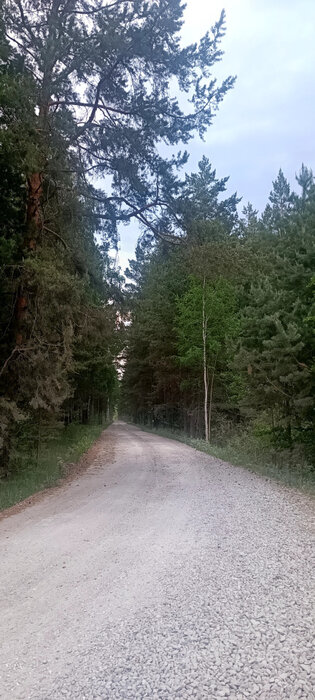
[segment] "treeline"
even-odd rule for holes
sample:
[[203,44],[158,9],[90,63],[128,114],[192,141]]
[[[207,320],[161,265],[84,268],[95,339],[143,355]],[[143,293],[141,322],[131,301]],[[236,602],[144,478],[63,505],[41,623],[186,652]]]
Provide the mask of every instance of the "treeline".
[[257,439],[260,449],[267,448],[276,458],[282,455],[286,461],[310,464],[315,458],[314,409],[314,390],[315,186],[312,171],[303,166],[297,178],[298,193],[292,192],[281,170],[274,182],[267,206],[260,217],[249,203],[239,217],[237,211],[237,196],[224,199],[227,178],[219,180],[205,157],[196,174],[186,177],[184,190],[173,207],[185,234],[173,245],[143,236],[138,243],[136,260],[131,262],[129,291],[132,310],[122,394],[122,411],[136,422],[169,427],[223,445],[240,434]]
[[[197,130],[201,136],[209,126],[220,101],[233,84],[233,77],[218,85],[209,70],[221,58],[220,43],[224,33],[224,14],[198,44],[182,47],[179,36],[184,14],[180,0],[138,0],[106,2],[99,0],[3,0],[0,12],[0,166],[1,188],[0,270],[1,280],[0,347],[0,478],[17,468],[16,452],[32,450],[53,426],[111,416],[115,404],[118,385],[116,363],[123,341],[121,314],[125,312],[120,278],[113,263],[112,253],[117,247],[117,226],[135,218],[155,235],[173,238],[176,220],[165,225],[165,212],[171,212],[171,204],[181,185],[176,172],[188,160],[187,152],[173,153],[177,142],[187,143]],[[182,91],[192,111],[183,113],[177,96]],[[171,156],[163,158],[157,146],[162,142],[173,149]],[[176,84],[176,94],[170,90]]]

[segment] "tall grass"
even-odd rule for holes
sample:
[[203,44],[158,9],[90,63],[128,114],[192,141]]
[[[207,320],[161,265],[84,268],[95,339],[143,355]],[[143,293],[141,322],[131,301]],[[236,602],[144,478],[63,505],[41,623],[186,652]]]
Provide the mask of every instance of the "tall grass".
[[70,462],[75,463],[88,450],[108,424],[71,424],[66,428],[62,428],[52,433],[41,446],[38,452],[26,451],[17,452],[15,467],[13,471],[7,478],[0,480],[0,510],[7,508],[41,490],[55,485],[65,472],[65,465]]

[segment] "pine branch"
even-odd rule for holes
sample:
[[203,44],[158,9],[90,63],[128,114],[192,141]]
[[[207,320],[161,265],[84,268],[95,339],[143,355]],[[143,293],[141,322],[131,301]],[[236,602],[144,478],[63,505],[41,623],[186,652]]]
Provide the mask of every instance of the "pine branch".
[[100,6],[100,7],[89,10],[71,10],[64,12],[63,13],[63,14],[86,15],[94,15],[98,13],[103,11],[107,11],[122,4],[127,4],[131,1],[129,0],[116,0],[116,2],[111,3]]

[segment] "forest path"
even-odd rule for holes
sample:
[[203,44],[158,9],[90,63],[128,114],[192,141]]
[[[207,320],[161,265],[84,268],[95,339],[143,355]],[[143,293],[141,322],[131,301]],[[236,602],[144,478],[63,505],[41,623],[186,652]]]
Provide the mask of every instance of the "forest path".
[[7,700],[76,698],[119,700],[162,699],[214,699],[314,700],[312,597],[312,502],[307,497],[238,468],[230,466],[178,442],[147,433],[118,422],[104,432],[97,449],[92,452],[89,470],[61,488],[50,492],[30,507],[0,521],[1,572],[0,577],[0,614],[2,642],[0,674],[0,698]]

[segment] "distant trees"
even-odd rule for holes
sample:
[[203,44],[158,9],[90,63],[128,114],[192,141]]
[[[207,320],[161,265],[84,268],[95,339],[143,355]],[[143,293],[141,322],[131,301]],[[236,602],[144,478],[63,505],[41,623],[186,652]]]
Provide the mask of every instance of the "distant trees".
[[[136,420],[154,422],[179,428],[208,439],[211,425],[211,440],[221,442],[241,429],[262,430],[272,449],[290,451],[293,461],[303,454],[306,460],[314,460],[314,324],[315,188],[312,172],[303,166],[297,178],[301,193],[292,192],[281,170],[274,183],[266,209],[260,218],[249,203],[239,218],[235,209],[235,200],[222,200],[219,186],[216,201],[210,176],[199,200],[194,187],[192,207],[187,196],[186,211],[193,211],[195,219],[188,222],[186,236],[174,251],[165,244],[159,243],[149,252],[138,276],[132,302],[133,323],[129,332],[126,372],[123,381],[123,407]],[[190,183],[198,183],[198,176],[191,175]],[[141,392],[141,406],[137,403]]]

